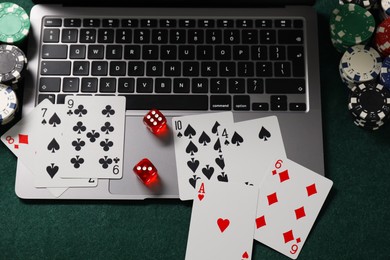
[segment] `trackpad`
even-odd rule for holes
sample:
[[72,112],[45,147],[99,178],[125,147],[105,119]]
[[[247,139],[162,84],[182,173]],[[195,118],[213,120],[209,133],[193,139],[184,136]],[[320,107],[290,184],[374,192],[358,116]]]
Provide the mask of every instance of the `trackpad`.
[[[175,158],[171,127],[171,117],[167,117],[167,122],[169,126],[169,133],[164,138],[153,135],[142,122],[143,116],[126,116],[124,157],[123,174],[122,179],[114,180],[110,180],[109,188],[109,192],[113,194],[120,194],[130,196],[134,196],[134,199],[151,198],[178,198],[178,189]],[[142,158],[148,158],[158,170],[159,178],[153,183],[147,186],[142,183],[133,172],[133,168]]]

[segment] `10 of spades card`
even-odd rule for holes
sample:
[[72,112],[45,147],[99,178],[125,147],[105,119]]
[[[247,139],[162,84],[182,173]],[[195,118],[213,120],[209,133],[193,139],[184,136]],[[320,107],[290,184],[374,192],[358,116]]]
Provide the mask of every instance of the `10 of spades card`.
[[194,200],[188,239],[187,243],[186,260],[211,259],[237,260],[246,259],[251,259],[252,254],[254,225],[254,219],[256,212],[256,206],[258,195],[258,190],[256,187],[238,183],[226,182],[212,182],[204,183],[202,182],[197,191],[198,195]]
[[227,129],[233,124],[233,116],[231,112],[218,113],[188,116],[172,118],[176,161],[178,175],[179,195],[181,200],[190,200],[194,198],[196,189],[200,182],[228,182],[229,178],[229,173],[225,172],[225,162],[222,149],[222,144],[229,142],[227,133]]

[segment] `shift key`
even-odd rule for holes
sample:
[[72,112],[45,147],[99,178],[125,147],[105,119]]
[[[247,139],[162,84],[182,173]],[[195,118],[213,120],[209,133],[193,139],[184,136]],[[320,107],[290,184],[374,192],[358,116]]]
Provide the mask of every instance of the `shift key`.
[[273,78],[271,79],[266,79],[265,83],[266,93],[271,94],[304,94],[305,92],[305,79],[297,78],[293,78],[279,79]]
[[41,64],[41,75],[70,75],[71,73],[71,62],[69,61],[42,61]]

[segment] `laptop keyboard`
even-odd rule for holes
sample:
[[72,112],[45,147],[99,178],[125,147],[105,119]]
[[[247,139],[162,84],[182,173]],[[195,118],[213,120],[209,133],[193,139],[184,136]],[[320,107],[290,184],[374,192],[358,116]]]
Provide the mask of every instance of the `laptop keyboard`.
[[304,20],[300,19],[138,19],[83,19],[50,17],[43,20],[40,59],[40,75],[38,81],[38,103],[47,97],[54,103],[63,103],[66,95],[122,95],[126,97],[126,109],[131,110],[147,110],[154,108],[165,110],[216,111],[221,110],[244,111],[306,111],[307,98],[306,93],[304,35]]

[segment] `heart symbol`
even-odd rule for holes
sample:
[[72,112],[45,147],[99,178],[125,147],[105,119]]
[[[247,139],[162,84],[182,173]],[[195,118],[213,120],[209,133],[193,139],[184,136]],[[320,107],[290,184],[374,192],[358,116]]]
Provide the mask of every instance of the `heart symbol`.
[[248,253],[245,251],[242,256],[243,259],[248,259],[249,257]]
[[221,233],[223,233],[229,225],[230,223],[229,219],[225,219],[219,218],[217,221],[217,223],[219,227],[219,228],[221,231]]
[[201,202],[204,197],[204,194],[198,194],[198,198]]

